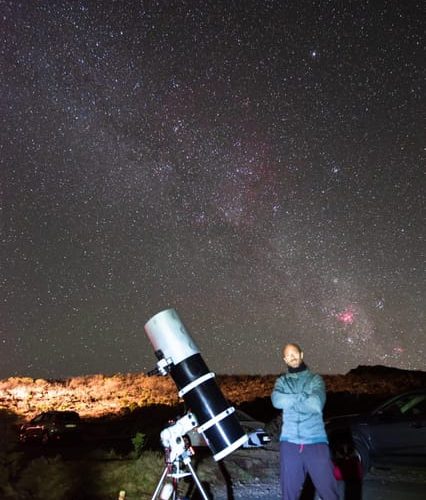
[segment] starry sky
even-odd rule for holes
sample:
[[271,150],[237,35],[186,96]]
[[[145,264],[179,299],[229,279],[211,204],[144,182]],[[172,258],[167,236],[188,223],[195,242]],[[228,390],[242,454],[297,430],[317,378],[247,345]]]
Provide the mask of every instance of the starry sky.
[[290,340],[302,344],[308,366],[322,373],[344,373],[361,364],[380,364],[409,369],[425,369],[424,191],[424,46],[423,1],[189,0],[140,1],[36,0],[32,1],[0,1],[0,138],[1,253],[0,270],[0,377],[19,376],[62,378],[76,375],[144,372],[155,367],[156,358],[142,327],[156,313],[171,306],[177,310],[192,335],[210,369],[217,373],[261,374],[282,372],[281,346]]

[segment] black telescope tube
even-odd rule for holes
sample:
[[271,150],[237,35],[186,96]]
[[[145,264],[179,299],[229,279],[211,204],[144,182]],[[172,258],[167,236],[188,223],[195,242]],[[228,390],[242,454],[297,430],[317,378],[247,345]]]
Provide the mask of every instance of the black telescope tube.
[[244,436],[244,432],[232,409],[227,402],[217,384],[213,375],[197,384],[201,377],[209,375],[209,370],[199,353],[194,355],[171,367],[170,374],[180,391],[193,383],[193,388],[184,393],[182,397],[186,403],[187,409],[196,415],[200,427],[209,422],[220,414],[224,414],[223,418],[207,428],[203,433],[207,441],[210,448],[215,455],[225,449]]
[[209,369],[202,358],[200,354],[195,354],[187,358],[171,368],[170,373],[179,390],[183,389],[184,387],[193,382],[202,376],[209,373]]
[[[212,373],[212,377],[205,380],[183,395],[183,398],[189,409],[196,414],[199,424],[202,425],[215,416],[227,409],[229,405],[223,396]],[[171,368],[170,373],[179,390],[185,389],[189,384],[193,383],[197,384],[197,382],[201,377],[210,373],[200,354],[194,354],[177,365]]]

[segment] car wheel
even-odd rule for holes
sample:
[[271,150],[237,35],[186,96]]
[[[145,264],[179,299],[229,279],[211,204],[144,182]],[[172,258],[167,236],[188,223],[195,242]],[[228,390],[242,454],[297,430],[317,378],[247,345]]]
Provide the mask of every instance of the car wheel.
[[369,466],[369,456],[368,451],[362,443],[357,442],[346,436],[336,436],[330,443],[333,461],[335,465],[335,474],[338,479],[349,480],[360,479],[368,472]]
[[358,460],[360,465],[360,470],[361,476],[365,476],[368,472],[370,468],[370,458],[368,450],[363,444],[359,442],[355,442],[354,445],[354,453]]

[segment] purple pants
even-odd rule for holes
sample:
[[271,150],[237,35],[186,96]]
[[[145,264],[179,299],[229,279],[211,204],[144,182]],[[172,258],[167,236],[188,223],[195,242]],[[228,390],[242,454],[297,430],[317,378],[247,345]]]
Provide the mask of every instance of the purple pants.
[[301,494],[307,473],[309,475],[318,493],[322,500],[339,500],[339,496],[337,482],[333,473],[333,466],[328,445],[324,443],[316,444],[309,444],[301,445],[288,442],[280,442],[280,477],[282,496],[282,500],[298,500]]

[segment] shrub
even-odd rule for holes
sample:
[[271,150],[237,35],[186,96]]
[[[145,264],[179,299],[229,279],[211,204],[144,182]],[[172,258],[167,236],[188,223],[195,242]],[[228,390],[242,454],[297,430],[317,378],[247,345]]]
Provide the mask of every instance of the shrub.
[[131,441],[132,441],[134,453],[136,458],[140,457],[144,448],[146,441],[146,435],[143,433],[139,432],[138,431],[134,437]]

